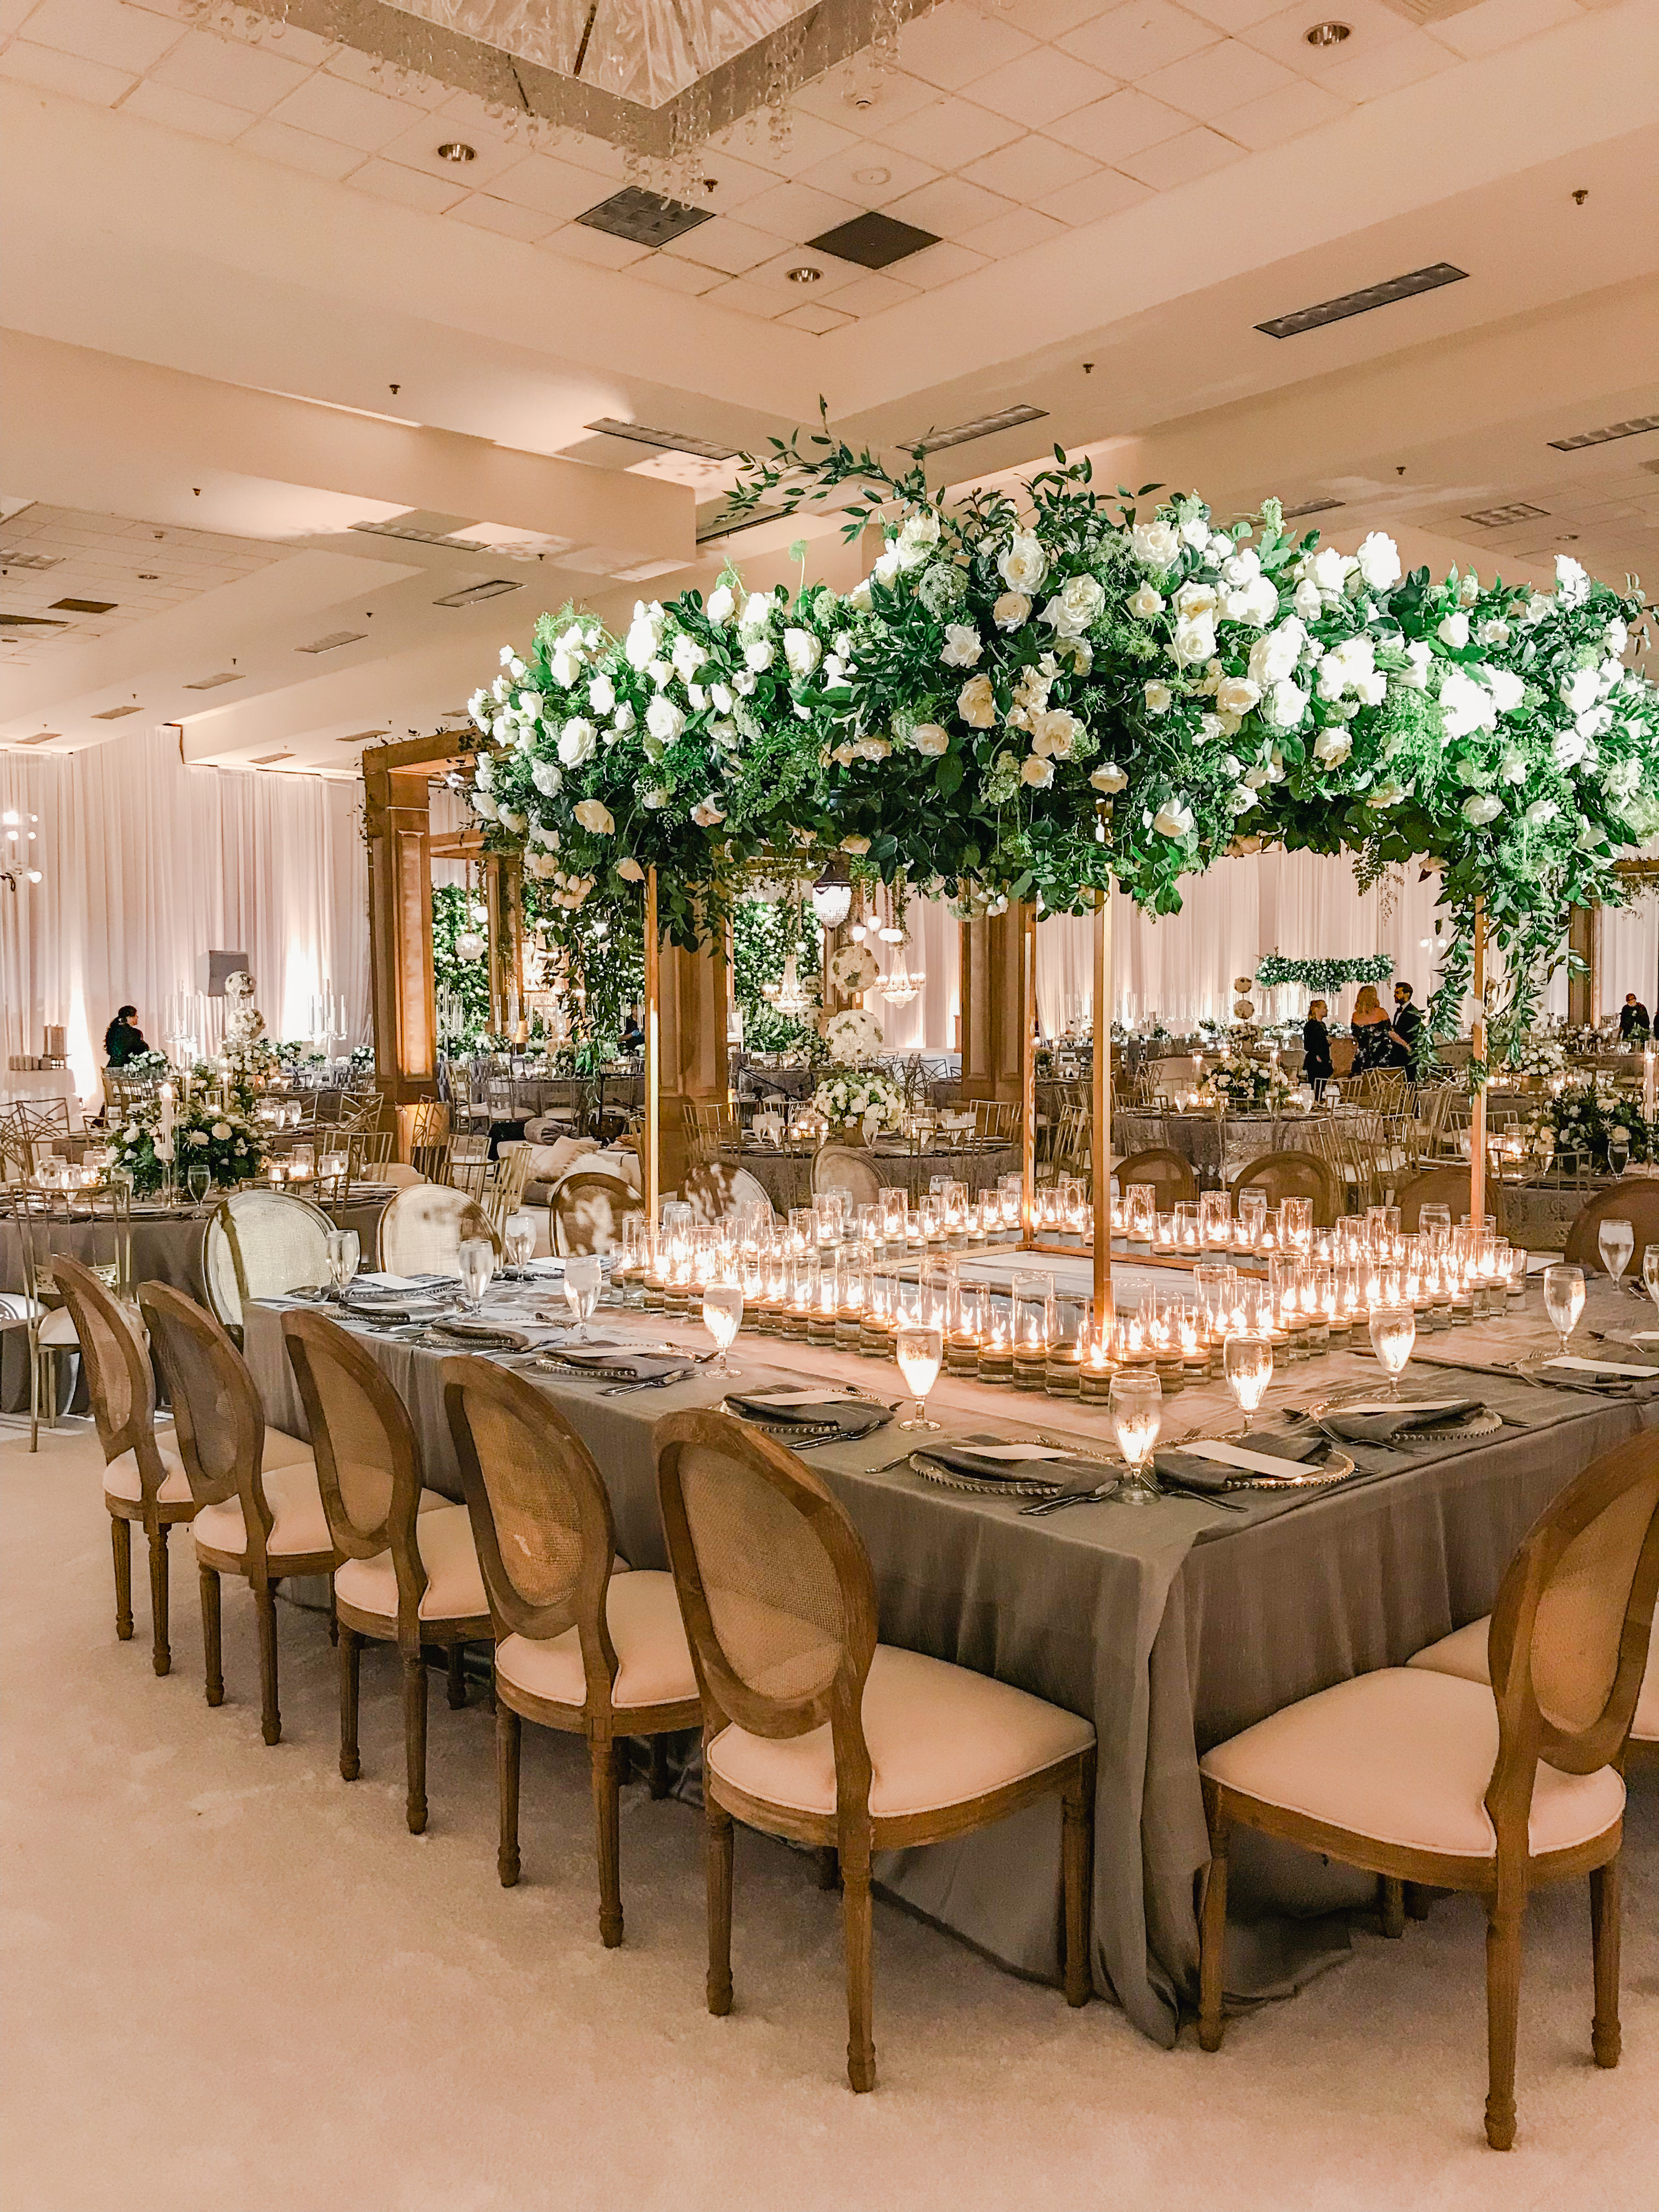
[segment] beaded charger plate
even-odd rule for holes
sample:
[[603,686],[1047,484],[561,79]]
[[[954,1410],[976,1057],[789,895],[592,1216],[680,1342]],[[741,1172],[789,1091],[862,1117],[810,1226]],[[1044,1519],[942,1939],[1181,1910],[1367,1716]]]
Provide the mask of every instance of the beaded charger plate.
[[[1078,1479],[1074,1471],[1058,1478],[1031,1472],[981,1477],[945,1466],[931,1457],[928,1445],[918,1444],[908,1460],[912,1473],[937,1486],[965,1493],[1033,1499],[1051,1498],[1074,1486]],[[1037,1468],[1048,1458],[1060,1459],[1073,1464],[1080,1460],[1098,1468],[1100,1482],[1120,1479],[1127,1471],[1124,1462],[1071,1446],[1031,1444],[1034,1457],[1012,1465]],[[1008,1448],[1008,1440],[998,1437],[968,1437],[957,1440],[951,1449],[973,1452]]]
[[[1503,1415],[1482,1406],[1470,1413],[1402,1431],[1376,1442],[1384,1448],[1411,1449],[1443,1442],[1474,1438],[1496,1433],[1505,1425]],[[1317,1421],[1329,1413],[1353,1409],[1351,1399],[1335,1396],[1312,1403],[1303,1411],[1309,1419]]]

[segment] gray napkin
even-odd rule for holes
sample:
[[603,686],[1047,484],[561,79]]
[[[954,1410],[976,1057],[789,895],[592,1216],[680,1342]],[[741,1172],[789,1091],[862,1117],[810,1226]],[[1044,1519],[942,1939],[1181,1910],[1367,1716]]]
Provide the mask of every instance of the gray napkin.
[[[893,1415],[886,1407],[850,1396],[810,1404],[781,1404],[764,1389],[753,1391],[727,1394],[726,1402],[744,1419],[777,1427],[800,1427],[804,1431],[817,1432],[833,1425],[847,1438],[862,1437],[890,1422]],[[780,1387],[792,1392],[799,1386],[790,1385]]]
[[[1243,1470],[1175,1448],[1154,1452],[1153,1467],[1158,1476],[1194,1491],[1224,1492],[1230,1482],[1238,1479]],[[1310,1429],[1297,1433],[1274,1430],[1250,1432],[1243,1441],[1246,1449],[1295,1463],[1304,1462],[1325,1449],[1326,1440],[1316,1430]]]
[[522,1330],[498,1323],[459,1320],[434,1322],[431,1326],[431,1334],[455,1342],[459,1347],[480,1350],[524,1351],[542,1340],[539,1334],[532,1336]]
[[556,1347],[550,1356],[562,1364],[599,1379],[629,1381],[654,1380],[665,1375],[679,1372],[693,1364],[690,1355],[659,1354],[631,1352],[623,1347],[590,1347],[580,1346]]
[[1325,1432],[1362,1444],[1371,1442],[1384,1443],[1401,1434],[1432,1430],[1446,1424],[1454,1424],[1483,1410],[1482,1402],[1476,1399],[1462,1399],[1427,1407],[1403,1403],[1396,1407],[1364,1411],[1333,1407],[1319,1417],[1319,1425]]
[[[1079,1484],[1092,1487],[1114,1480],[1123,1472],[1121,1468],[1082,1455],[1011,1460],[991,1458],[970,1441],[919,1445],[914,1456],[975,1481],[1007,1483],[1015,1486],[1036,1483],[1066,1487]],[[1014,1440],[997,1439],[998,1443]]]

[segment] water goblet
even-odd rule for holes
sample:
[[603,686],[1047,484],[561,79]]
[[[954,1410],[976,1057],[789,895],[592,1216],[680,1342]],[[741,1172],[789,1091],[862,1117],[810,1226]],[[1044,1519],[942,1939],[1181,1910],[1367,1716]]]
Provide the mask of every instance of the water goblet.
[[204,1204],[212,1181],[211,1171],[204,1164],[195,1164],[187,1170],[186,1185],[194,1209],[199,1212]]
[[328,1231],[325,1241],[325,1255],[331,1285],[337,1298],[343,1301],[344,1293],[357,1272],[361,1255],[360,1239],[357,1231],[337,1229]]
[[738,1374],[728,1363],[727,1352],[741,1325],[744,1304],[743,1289],[733,1282],[708,1283],[703,1290],[702,1311],[703,1322],[714,1339],[718,1351],[708,1370],[723,1380]]
[[564,1272],[564,1286],[567,1303],[575,1320],[569,1341],[577,1342],[586,1340],[586,1325],[596,1309],[602,1276],[601,1261],[598,1255],[591,1254],[567,1257]]
[[1622,1177],[1628,1164],[1631,1146],[1631,1139],[1629,1128],[1622,1123],[1614,1123],[1608,1132],[1609,1167],[1614,1177]]
[[1632,1258],[1634,1249],[1634,1230],[1632,1221],[1622,1217],[1602,1219],[1598,1229],[1598,1252],[1603,1266],[1611,1279],[1615,1291],[1620,1287],[1622,1276]]
[[927,1399],[939,1371],[943,1358],[943,1330],[937,1325],[906,1325],[898,1328],[896,1342],[897,1362],[916,1407],[914,1416],[897,1424],[902,1430],[938,1430],[941,1425],[927,1416]]
[[1544,1301],[1547,1314],[1559,1339],[1562,1357],[1566,1355],[1569,1339],[1583,1310],[1585,1300],[1585,1280],[1582,1267],[1558,1263],[1544,1269]]
[[1659,1242],[1649,1243],[1644,1249],[1642,1261],[1642,1277],[1644,1288],[1655,1304],[1659,1306]]
[[1162,1386],[1155,1371],[1146,1367],[1127,1369],[1111,1379],[1109,1410],[1116,1441],[1129,1469],[1126,1479],[1120,1483],[1116,1495],[1125,1504],[1146,1504],[1163,1495],[1150,1472],[1150,1461],[1162,1426]]
[[1373,1306],[1370,1316],[1370,1333],[1373,1351],[1389,1377],[1389,1396],[1391,1402],[1399,1401],[1399,1382],[1415,1343],[1416,1327],[1414,1309],[1407,1303]]
[[458,1267],[463,1295],[462,1303],[465,1310],[475,1313],[481,1310],[483,1299],[495,1271],[495,1249],[493,1241],[486,1237],[463,1239],[459,1247]]
[[1225,1378],[1243,1415],[1243,1433],[1249,1435],[1252,1419],[1262,1402],[1273,1373],[1273,1355],[1271,1337],[1263,1330],[1233,1330],[1224,1339],[1223,1364]]

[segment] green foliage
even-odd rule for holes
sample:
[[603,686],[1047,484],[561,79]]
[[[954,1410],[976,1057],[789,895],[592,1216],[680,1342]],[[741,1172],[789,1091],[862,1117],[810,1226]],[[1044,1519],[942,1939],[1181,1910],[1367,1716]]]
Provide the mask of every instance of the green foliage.
[[822,1047],[811,1019],[781,1014],[764,996],[763,986],[781,981],[789,951],[795,951],[799,981],[817,997],[820,981],[820,932],[810,912],[787,900],[771,901],[741,899],[732,911],[733,1000],[743,1018],[745,1046],[752,1051],[770,1053],[803,1051],[813,1056]]
[[1265,989],[1296,984],[1305,987],[1314,997],[1332,995],[1350,983],[1380,985],[1391,976],[1394,964],[1390,956],[1381,954],[1348,958],[1336,957],[1306,960],[1291,959],[1275,953],[1263,957],[1255,978]]
[[[434,988],[439,1011],[441,1048],[448,1054],[475,1052],[489,1026],[489,1004],[488,954],[475,960],[462,960],[456,951],[456,938],[469,932],[484,935],[482,905],[465,886],[434,885],[431,895]],[[458,1005],[462,1012],[459,1024],[445,1025],[445,1018]]]

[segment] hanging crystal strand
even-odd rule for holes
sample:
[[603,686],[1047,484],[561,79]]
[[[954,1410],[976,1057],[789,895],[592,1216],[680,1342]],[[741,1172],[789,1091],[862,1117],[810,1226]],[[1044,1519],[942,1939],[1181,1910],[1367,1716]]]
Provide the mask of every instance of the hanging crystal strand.
[[897,69],[899,59],[899,39],[901,26],[900,0],[872,0],[871,53],[876,75],[883,78]]

